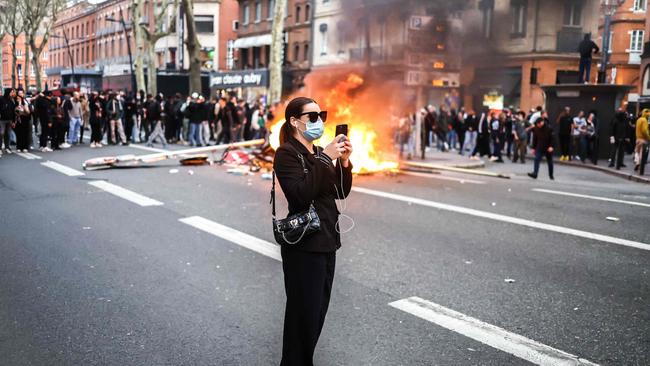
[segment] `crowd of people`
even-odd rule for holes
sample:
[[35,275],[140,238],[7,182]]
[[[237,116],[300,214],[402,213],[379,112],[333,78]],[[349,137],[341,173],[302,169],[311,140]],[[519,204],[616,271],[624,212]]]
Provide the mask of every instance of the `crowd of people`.
[[[650,137],[648,133],[648,121],[650,110],[643,110],[638,118],[627,112],[624,105],[617,111],[608,130],[600,129],[596,111],[578,111],[574,113],[569,107],[565,107],[552,121],[547,111],[540,106],[528,112],[507,108],[500,111],[485,110],[478,113],[461,108],[457,111],[443,106],[439,108],[430,105],[420,111],[421,115],[424,145],[427,150],[437,148],[440,152],[455,151],[462,155],[468,154],[473,161],[485,156],[494,162],[505,163],[504,156],[514,163],[518,162],[524,164],[529,154],[534,157],[534,171],[529,175],[536,179],[540,160],[545,156],[549,165],[549,176],[553,176],[552,158],[557,145],[561,161],[576,161],[597,164],[598,158],[600,134],[608,134],[610,145],[609,166],[618,169],[625,168],[623,156],[627,153],[634,153],[635,170],[639,169],[644,151],[647,147]],[[395,138],[402,158],[406,149],[408,159],[415,155],[416,116],[412,114],[400,119],[397,123]]]
[[275,106],[265,106],[262,102],[249,103],[229,95],[211,97],[209,101],[198,92],[186,97],[178,94],[168,96],[146,94],[142,91],[133,96],[121,91],[94,91],[86,94],[75,91],[45,91],[28,97],[22,89],[6,88],[0,100],[0,155],[13,153],[12,145],[19,152],[27,152],[32,149],[38,149],[42,152],[49,152],[84,144],[84,131],[90,130],[90,148],[99,148],[107,144],[145,143],[150,147],[157,141],[165,147],[170,143],[197,146],[227,143],[266,137],[268,123],[274,119]]

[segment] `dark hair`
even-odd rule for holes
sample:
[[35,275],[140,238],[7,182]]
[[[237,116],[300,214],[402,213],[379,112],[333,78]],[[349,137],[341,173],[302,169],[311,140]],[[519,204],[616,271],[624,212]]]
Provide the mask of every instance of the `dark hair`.
[[313,99],[305,97],[296,97],[289,102],[286,107],[285,112],[285,121],[281,128],[279,139],[281,145],[288,141],[293,134],[295,127],[291,126],[290,119],[291,117],[298,118],[303,111],[304,106],[311,103],[316,103]]

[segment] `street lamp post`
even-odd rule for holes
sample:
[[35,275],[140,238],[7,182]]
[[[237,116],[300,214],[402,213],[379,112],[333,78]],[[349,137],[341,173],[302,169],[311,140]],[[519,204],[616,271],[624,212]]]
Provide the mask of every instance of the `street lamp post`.
[[58,38],[63,38],[66,45],[66,48],[69,56],[71,67],[71,82],[74,87],[75,81],[75,73],[74,58],[71,51],[70,47],[69,40],[65,31],[65,28],[62,28],[62,32],[63,36],[55,35],[57,34],[52,34],[51,37]]
[[[122,10],[120,7],[119,11],[120,19],[118,20],[107,16],[104,20],[111,22],[116,22],[121,24],[126,38],[127,44],[127,49],[129,60],[129,64],[131,76],[131,88],[134,95],[137,91],[135,75],[133,68],[132,52],[131,50],[129,33],[127,31],[127,24],[123,16]],[[134,22],[130,22],[131,26],[135,26]]]
[[598,82],[602,84],[607,82],[607,67],[609,59],[609,48],[610,38],[611,20],[617,9],[620,6],[624,3],[624,0],[601,0],[600,5],[604,15],[603,39],[601,63],[598,78]]

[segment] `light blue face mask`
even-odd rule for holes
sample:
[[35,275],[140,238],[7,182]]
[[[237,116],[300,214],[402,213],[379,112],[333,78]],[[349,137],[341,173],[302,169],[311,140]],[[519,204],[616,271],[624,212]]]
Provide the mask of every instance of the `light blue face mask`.
[[307,141],[311,142],[318,139],[323,136],[324,130],[324,123],[320,117],[316,122],[308,122],[306,123],[300,120],[298,120],[306,126],[306,130],[301,132],[303,136]]

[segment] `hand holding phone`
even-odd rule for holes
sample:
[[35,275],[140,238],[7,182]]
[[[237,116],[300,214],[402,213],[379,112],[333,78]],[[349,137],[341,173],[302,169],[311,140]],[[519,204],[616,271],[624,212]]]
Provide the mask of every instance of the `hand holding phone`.
[[344,136],[339,139],[338,142],[343,142],[349,140],[347,139],[348,131],[348,125],[346,124],[340,124],[336,126],[335,135],[335,136],[344,135]]

